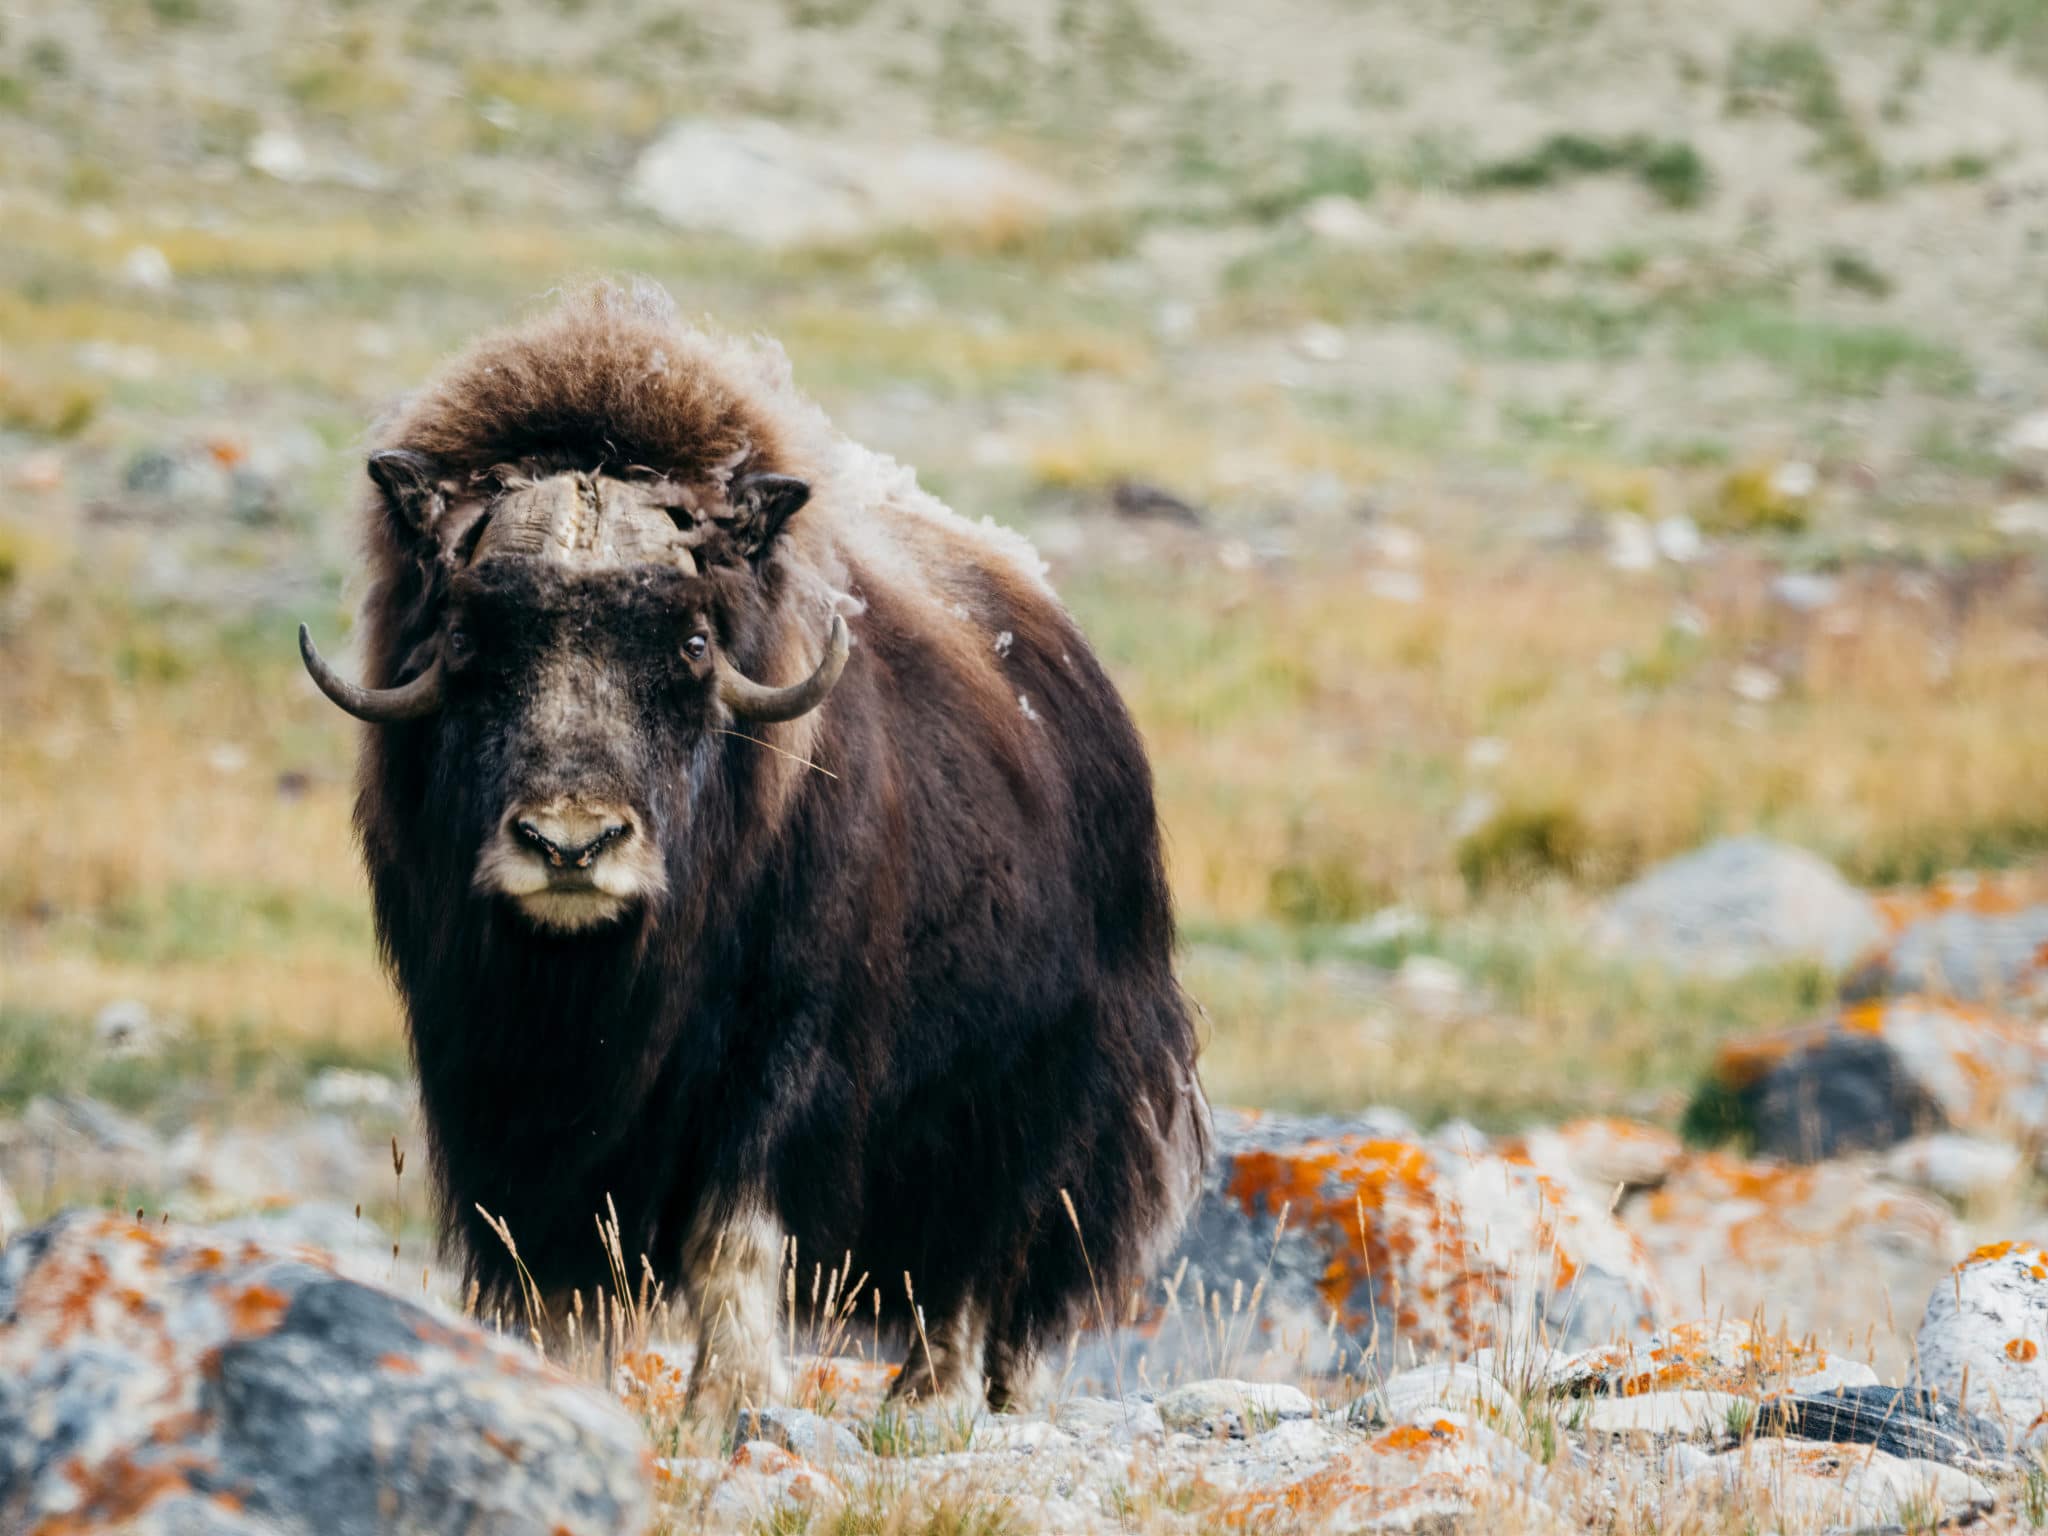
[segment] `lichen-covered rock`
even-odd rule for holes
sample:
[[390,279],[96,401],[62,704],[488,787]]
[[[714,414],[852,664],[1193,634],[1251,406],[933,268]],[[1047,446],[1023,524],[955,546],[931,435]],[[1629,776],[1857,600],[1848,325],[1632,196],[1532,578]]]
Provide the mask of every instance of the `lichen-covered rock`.
[[1861,1362],[1839,1360],[1811,1339],[1763,1328],[1752,1322],[1723,1317],[1715,1322],[1693,1321],[1673,1325],[1645,1342],[1625,1341],[1572,1352],[1555,1352],[1524,1367],[1530,1386],[1558,1396],[1636,1396],[1670,1391],[1720,1392],[1754,1397],[1780,1391],[1810,1391],[1847,1382],[1875,1381],[1875,1374]]
[[1306,1353],[1317,1368],[1394,1360],[1396,1343],[1424,1354],[1472,1350],[1531,1336],[1539,1326],[1566,1345],[1649,1333],[1661,1307],[1655,1276],[1641,1247],[1567,1169],[1542,1166],[1524,1146],[1487,1151],[1477,1134],[1424,1141],[1350,1131],[1340,1122],[1227,1114],[1218,1115],[1218,1156],[1168,1275],[1180,1274],[1173,1305],[1132,1348],[1148,1351],[1153,1379],[1165,1375],[1161,1362],[1208,1360],[1222,1347],[1247,1366],[1270,1354],[1292,1366]]
[[1659,1127],[1625,1119],[1599,1118],[1575,1120],[1552,1129],[1531,1131],[1503,1145],[1502,1151],[1521,1151],[1539,1166],[1562,1168],[1605,1202],[1619,1189],[1654,1188],[1684,1159],[1685,1148],[1677,1136]]
[[[1476,1517],[1514,1529],[1525,1529],[1542,1521],[1545,1477],[1531,1458],[1507,1438],[1455,1411],[1445,1410],[1427,1424],[1404,1424],[1348,1445],[1303,1475],[1276,1481],[1243,1479],[1212,1511],[1221,1527],[1248,1530],[1284,1529],[1308,1533],[1458,1529]],[[1230,1471],[1218,1468],[1217,1483],[1223,1484]]]
[[1633,957],[1652,957],[1675,969],[1693,973],[1726,974],[1769,964],[1811,959],[1839,972],[1855,962],[1880,941],[1886,932],[1875,904],[1824,860],[1806,851],[1757,838],[1725,839],[1661,865],[1615,894],[1597,921],[1595,934],[1604,948]]
[[[1695,1302],[1705,1314],[1739,1318],[1762,1314],[1793,1336],[1849,1337],[1888,1315],[1888,1296],[1923,1294],[1960,1245],[1955,1217],[1944,1204],[1882,1180],[1864,1163],[1845,1161],[1799,1166],[1710,1152],[1688,1158],[1659,1188],[1627,1203],[1621,1215],[1651,1255],[1668,1295]],[[1901,1360],[1873,1361],[1881,1369],[1901,1367]]]
[[2008,905],[1993,892],[1985,899],[1933,913],[1910,923],[1871,964],[1857,974],[1844,988],[1852,996],[1918,996],[1995,1006],[2022,1013],[2048,1009],[2048,903]]
[[1972,1004],[1908,997],[1853,1003],[1825,1028],[1795,1030],[1734,1042],[1720,1053],[1717,1073],[1723,1085],[1746,1098],[1760,1151],[1771,1155],[1812,1162],[1853,1150],[1883,1149],[1910,1138],[1942,1129],[2015,1133],[2033,1139],[2048,1137],[2048,1038],[2039,1026]]
[[1978,1248],[1934,1286],[1916,1337],[1916,1353],[1923,1386],[2003,1424],[2015,1445],[2048,1445],[2048,1247],[2027,1241],[2000,1241]]
[[19,1236],[0,1256],[0,1529],[231,1531],[337,1536],[376,1532],[637,1532],[652,1518],[648,1458],[637,1425],[616,1406],[541,1365],[528,1351],[338,1275],[319,1264],[200,1230],[143,1225],[118,1215],[78,1211]]
[[1938,1462],[1896,1457],[1864,1445],[1847,1446],[1763,1437],[1712,1458],[1685,1479],[1680,1491],[1696,1508],[1749,1512],[1785,1531],[1906,1525],[1920,1529],[1943,1527],[1990,1510],[1996,1501],[1994,1489],[1971,1474]]
[[1709,1390],[1685,1389],[1599,1399],[1588,1407],[1580,1427],[1591,1436],[1659,1438],[1716,1438],[1729,1434],[1731,1427],[1754,1417],[1754,1405],[1747,1399],[1731,1393]]

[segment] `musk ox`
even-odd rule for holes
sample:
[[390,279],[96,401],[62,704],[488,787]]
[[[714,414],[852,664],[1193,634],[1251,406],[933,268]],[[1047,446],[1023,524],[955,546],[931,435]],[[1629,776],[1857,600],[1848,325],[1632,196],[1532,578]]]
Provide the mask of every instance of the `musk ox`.
[[895,1390],[911,1397],[984,1387],[997,1407],[1013,1398],[1039,1345],[1086,1320],[1093,1279],[1107,1296],[1158,1258],[1198,1185],[1210,1134],[1189,1007],[1171,969],[1173,927],[1148,763],[1118,694],[1021,538],[950,513],[893,462],[843,440],[794,388],[778,348],[717,338],[679,322],[659,288],[598,286],[472,348],[401,409],[369,458],[368,589],[359,632],[365,687],[339,678],[300,631],[306,667],[331,700],[364,721],[356,812],[381,946],[408,1013],[444,1229],[487,1297],[514,1304],[522,1282],[478,1208],[505,1222],[546,1305],[604,1287],[609,1271],[593,1218],[615,1208],[623,1248],[686,1298],[699,1346],[691,1393],[760,1399],[779,1390],[776,1306],[789,1252],[805,1276],[850,1254],[904,1337],[906,1273],[921,1311]]

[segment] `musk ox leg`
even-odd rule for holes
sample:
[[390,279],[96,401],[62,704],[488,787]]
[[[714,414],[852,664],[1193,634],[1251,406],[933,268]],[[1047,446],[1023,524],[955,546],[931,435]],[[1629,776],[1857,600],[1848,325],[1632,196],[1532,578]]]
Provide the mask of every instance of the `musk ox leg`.
[[1013,1335],[1010,1329],[992,1329],[987,1340],[984,1358],[987,1404],[991,1411],[1005,1413],[1019,1410],[1029,1394],[1037,1362],[1027,1339]]
[[714,1217],[700,1218],[683,1247],[683,1287],[692,1312],[698,1348],[689,1389],[689,1406],[695,1412],[724,1416],[744,1405],[774,1402],[787,1393],[786,1370],[776,1344],[776,1305],[783,1236],[779,1223],[759,1205],[746,1205]]
[[984,1332],[979,1312],[969,1303],[963,1303],[940,1316],[927,1315],[922,1334],[913,1329],[903,1365],[890,1388],[887,1399],[896,1402],[927,1402],[959,1395],[977,1403],[981,1392],[980,1362]]

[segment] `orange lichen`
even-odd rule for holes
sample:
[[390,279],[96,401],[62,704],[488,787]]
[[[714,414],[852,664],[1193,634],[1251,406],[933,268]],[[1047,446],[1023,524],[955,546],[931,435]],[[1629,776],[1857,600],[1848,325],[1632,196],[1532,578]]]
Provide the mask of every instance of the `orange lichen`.
[[1440,1418],[1428,1427],[1408,1424],[1396,1426],[1370,1443],[1370,1450],[1383,1453],[1410,1453],[1434,1450],[1445,1442],[1458,1438],[1460,1431],[1455,1422]]
[[1304,1232],[1325,1260],[1316,1284],[1323,1301],[1348,1328],[1367,1327],[1375,1307],[1384,1309],[1404,1331],[1421,1325],[1424,1303],[1458,1341],[1472,1345],[1491,1343],[1498,1316],[1499,1280],[1471,1261],[1460,1215],[1437,1191],[1437,1172],[1427,1150],[1401,1139],[1314,1139],[1286,1151],[1253,1150],[1236,1155],[1226,1193],[1249,1213],[1276,1217],[1286,1208],[1290,1230]]
[[2015,1338],[2004,1344],[2004,1352],[2008,1358],[2018,1363],[2030,1363],[2038,1358],[2041,1348],[2036,1340],[2025,1338]]
[[652,1351],[627,1351],[619,1357],[615,1384],[618,1395],[628,1408],[649,1418],[672,1418],[680,1415],[686,1405],[687,1385],[683,1372]]
[[377,1364],[379,1369],[392,1374],[405,1375],[419,1374],[421,1368],[415,1360],[405,1355],[395,1352],[387,1352],[379,1357]]
[[232,1290],[224,1299],[228,1313],[230,1330],[240,1338],[270,1333],[281,1323],[289,1305],[288,1299],[274,1288],[258,1283],[253,1283]]

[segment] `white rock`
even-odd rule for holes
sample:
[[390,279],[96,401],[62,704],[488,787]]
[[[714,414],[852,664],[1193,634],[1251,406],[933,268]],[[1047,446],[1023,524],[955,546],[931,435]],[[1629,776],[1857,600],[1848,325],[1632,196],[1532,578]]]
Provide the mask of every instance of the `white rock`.
[[1658,552],[1665,560],[1680,564],[1690,563],[1698,559],[1704,551],[1704,541],[1697,524],[1692,518],[1683,514],[1676,514],[1660,519],[1655,525],[1654,540]]
[[2007,536],[2048,539],[2048,500],[2035,500],[2012,501],[1999,507],[1993,515],[1992,524],[1995,531]]
[[320,1071],[307,1086],[304,1099],[310,1108],[326,1111],[361,1109],[401,1112],[408,1107],[408,1092],[396,1081],[380,1073],[348,1068],[327,1068]]
[[1741,1415],[1754,1419],[1754,1402],[1734,1394],[1707,1390],[1676,1390],[1621,1397],[1603,1397],[1593,1401],[1582,1426],[1588,1434],[1615,1436],[1628,1435],[1700,1437],[1725,1435]]
[[144,244],[133,247],[124,257],[121,270],[123,281],[130,286],[147,292],[160,293],[168,292],[173,285],[173,272],[168,257],[156,246]]
[[1364,585],[1368,593],[1383,600],[1411,606],[1420,603],[1426,593],[1422,576],[1417,571],[1401,569],[1374,569],[1365,574]]
[[1363,544],[1381,563],[1406,567],[1419,564],[1425,552],[1424,540],[1416,531],[1403,525],[1383,522],[1374,524],[1364,536]]
[[250,167],[277,180],[295,182],[307,178],[310,162],[305,146],[295,135],[281,128],[268,128],[258,133],[250,145],[246,158]]
[[1443,1362],[1416,1367],[1397,1374],[1353,1404],[1348,1414],[1355,1421],[1387,1425],[1428,1423],[1448,1408],[1487,1422],[1512,1437],[1524,1432],[1523,1415],[1513,1393],[1490,1372],[1473,1364]]
[[1606,555],[1607,563],[1618,571],[1644,571],[1654,568],[1658,559],[1657,545],[1651,530],[1641,517],[1632,513],[1616,513],[1608,518]]
[[1980,1247],[1934,1288],[1914,1342],[1922,1385],[1975,1412],[2003,1421],[2020,1438],[2048,1411],[2048,1248],[2028,1241],[2004,1241]]
[[1332,362],[1342,360],[1347,350],[1347,343],[1343,332],[1336,327],[1322,322],[1311,322],[1299,327],[1293,338],[1294,349],[1301,355],[1313,361]]
[[855,237],[881,229],[1045,216],[1058,200],[1046,180],[992,151],[958,143],[923,140],[900,143],[862,142],[843,134],[805,135],[773,119],[687,119],[669,127],[642,153],[630,177],[628,196],[676,228],[726,234],[769,247]]
[[1778,496],[1791,499],[1803,499],[1811,496],[1818,487],[1819,477],[1815,467],[1803,461],[1787,460],[1776,466],[1770,477],[1770,488]]
[[2029,414],[2012,424],[1999,440],[1998,451],[2007,463],[2024,475],[2037,480],[2048,480],[2048,409]]
[[1355,248],[1381,243],[1387,237],[1384,225],[1359,200],[1340,194],[1327,194],[1313,200],[1302,211],[1303,226],[1318,239],[1337,245]]
[[1839,594],[1840,583],[1837,578],[1815,573],[1790,571],[1779,574],[1771,583],[1770,592],[1775,601],[1800,612],[1812,612],[1832,604]]
[[1731,673],[1729,683],[1730,691],[1747,702],[1761,704],[1772,702],[1783,694],[1783,680],[1768,668],[1755,664],[1745,663],[1737,666]]
[[2024,1168],[2025,1158],[2017,1148],[2001,1141],[1955,1132],[1936,1132],[1900,1143],[1885,1154],[1883,1165],[1886,1175],[1903,1183],[1925,1188],[1958,1202],[1983,1198],[2011,1187]]
[[1956,1468],[1928,1460],[1897,1458],[1863,1445],[1839,1445],[1766,1438],[1714,1457],[1681,1485],[1681,1492],[1697,1497],[1758,1504],[1785,1528],[1884,1525],[1931,1508],[1943,1521],[1995,1497],[1989,1486]]
[[1412,954],[1402,960],[1395,974],[1394,985],[1404,1002],[1420,1013],[1439,1016],[1455,1011],[1463,1000],[1465,992],[1465,978],[1456,966],[1438,957]]

